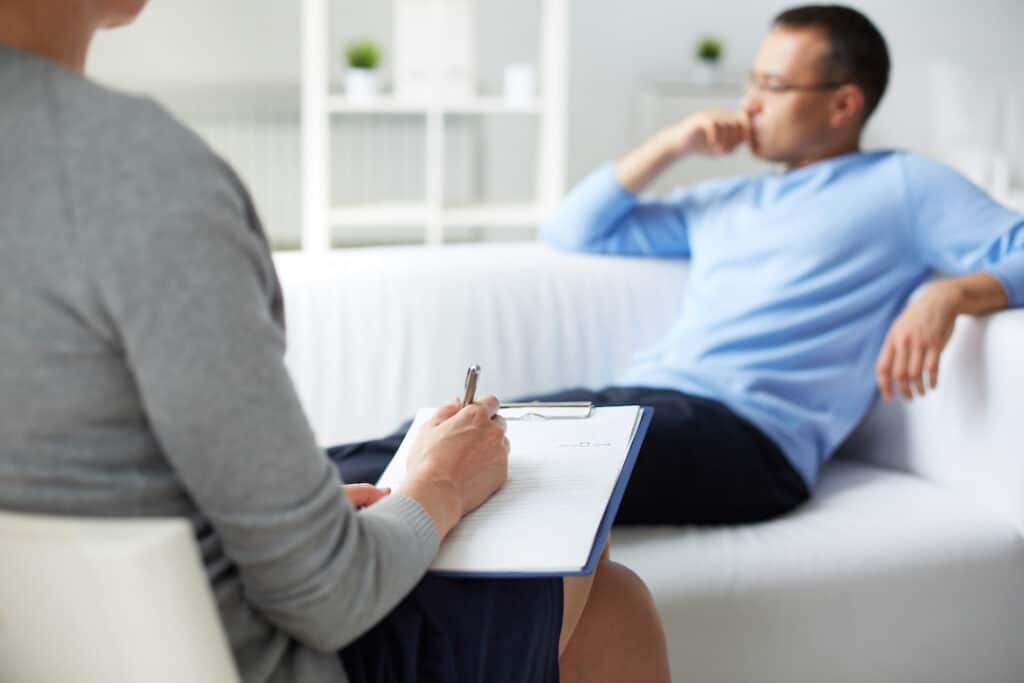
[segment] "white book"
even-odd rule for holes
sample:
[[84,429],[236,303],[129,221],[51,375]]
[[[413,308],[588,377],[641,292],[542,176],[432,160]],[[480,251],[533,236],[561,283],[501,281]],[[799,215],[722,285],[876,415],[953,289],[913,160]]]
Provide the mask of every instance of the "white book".
[[[543,409],[544,417],[508,420],[508,435],[511,445],[508,480],[497,493],[468,515],[447,535],[431,568],[434,572],[466,576],[549,576],[585,574],[593,570],[612,523],[653,410],[636,406],[596,407],[585,417],[557,408]],[[420,426],[432,415],[434,409],[421,409],[400,448],[376,485],[396,489],[406,475],[408,451]],[[502,410],[502,414],[512,418],[512,411]]]

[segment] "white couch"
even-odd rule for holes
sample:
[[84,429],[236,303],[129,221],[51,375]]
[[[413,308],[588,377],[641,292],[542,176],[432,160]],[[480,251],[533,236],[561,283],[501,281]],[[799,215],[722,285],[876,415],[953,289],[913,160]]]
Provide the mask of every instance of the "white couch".
[[[613,532],[613,556],[642,575],[653,591],[667,630],[674,680],[709,683],[885,681],[1003,683],[1024,682],[1024,539],[1024,310],[978,319],[961,318],[941,365],[939,390],[914,404],[879,404],[836,459],[825,467],[813,502],[773,523],[737,527],[624,529]],[[597,387],[612,383],[634,350],[662,335],[681,306],[687,278],[686,262],[576,256],[555,253],[538,244],[463,247],[366,249],[320,255],[280,254],[276,260],[284,287],[289,328],[288,363],[322,444],[382,435],[420,407],[453,398],[469,361],[483,365],[482,390],[507,398],[576,385]]]

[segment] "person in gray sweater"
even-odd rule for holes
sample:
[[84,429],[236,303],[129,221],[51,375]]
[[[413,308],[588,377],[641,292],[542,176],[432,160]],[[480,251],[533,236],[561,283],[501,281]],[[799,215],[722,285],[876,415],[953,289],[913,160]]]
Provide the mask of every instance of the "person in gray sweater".
[[142,9],[143,0],[0,0],[0,509],[77,516],[176,516],[190,519],[240,673],[245,681],[460,680],[668,680],[664,636],[649,594],[638,577],[605,557],[593,576],[559,580],[488,582],[423,579],[442,538],[505,481],[509,446],[494,396],[465,407],[444,405],[417,439],[406,484],[392,494],[369,486],[343,486],[336,469],[317,446],[282,360],[285,344],[281,293],[267,243],[250,198],[234,173],[199,140],[153,102],[105,90],[82,76],[89,42],[97,28],[127,23]]

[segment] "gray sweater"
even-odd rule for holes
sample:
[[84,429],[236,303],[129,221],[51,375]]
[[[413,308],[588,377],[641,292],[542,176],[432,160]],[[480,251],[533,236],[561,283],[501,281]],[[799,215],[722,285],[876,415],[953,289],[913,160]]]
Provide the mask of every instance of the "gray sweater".
[[414,500],[394,495],[357,514],[346,499],[335,470],[317,446],[285,368],[282,299],[268,246],[250,200],[237,178],[203,143],[152,102],[113,93],[39,57],[0,45],[0,509],[86,516],[180,516],[190,519],[239,669],[245,681],[345,681],[337,652],[389,612],[422,576],[437,550],[437,532],[425,511]]

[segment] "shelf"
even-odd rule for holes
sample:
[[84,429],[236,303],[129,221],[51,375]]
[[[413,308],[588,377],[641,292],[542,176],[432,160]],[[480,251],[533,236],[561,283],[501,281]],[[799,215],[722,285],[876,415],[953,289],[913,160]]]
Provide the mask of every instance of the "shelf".
[[476,226],[499,227],[536,227],[540,222],[543,216],[542,208],[534,204],[488,204],[490,205],[455,207],[446,208],[442,213],[442,223],[447,227],[469,227]]
[[377,203],[371,204],[350,205],[332,208],[329,213],[329,221],[332,226],[360,226],[377,227],[400,226],[418,226],[423,224],[428,220],[429,212],[427,205],[423,203]]
[[540,114],[543,110],[538,100],[520,105],[507,103],[501,96],[480,96],[439,101],[423,99],[408,99],[385,95],[366,101],[360,100],[354,101],[343,95],[331,95],[328,99],[328,110],[333,113],[415,114],[424,114],[435,111],[454,114]]
[[399,203],[395,202],[334,207],[329,214],[330,225],[338,227],[347,226],[384,227],[425,225],[436,218],[444,227],[537,227],[543,215],[542,208],[533,203],[515,204],[490,204],[446,207],[438,212],[433,211],[424,203]]
[[[474,228],[537,228],[544,210],[557,204],[566,188],[568,117],[569,0],[543,0],[539,4],[537,79],[543,90],[521,104],[508,104],[502,92],[489,94],[444,92],[382,93],[372,100],[353,100],[331,76],[330,57],[332,53],[331,0],[301,0],[302,54],[302,249],[317,251],[327,250],[338,237],[333,228],[350,227],[348,232],[387,233],[387,228],[421,228],[425,244],[436,245],[474,233]],[[391,202],[331,206],[332,127],[340,116],[381,117],[396,116],[422,117],[424,189],[415,202]],[[478,197],[469,196],[469,206],[445,206],[444,200],[449,194],[447,128],[456,116],[534,116],[536,146],[535,167],[529,171],[536,176],[534,195],[519,203],[490,204]],[[436,65],[425,69],[428,84],[443,74]],[[481,149],[481,158],[488,151],[482,139],[473,142]],[[440,45],[446,45],[443,27],[437,27]],[[469,167],[469,172],[481,172],[487,165]],[[395,163],[405,163],[405,157],[395,159]]]

